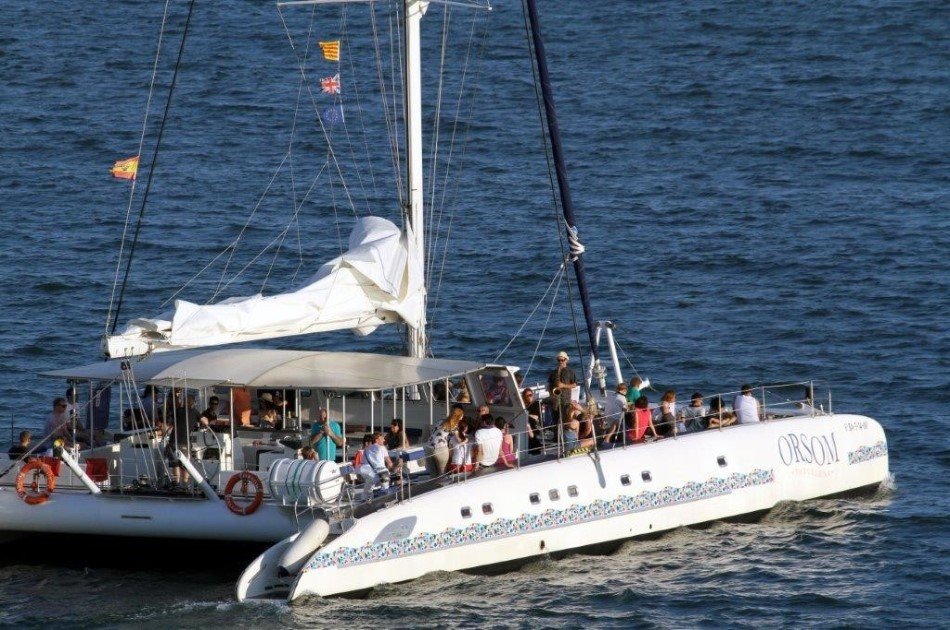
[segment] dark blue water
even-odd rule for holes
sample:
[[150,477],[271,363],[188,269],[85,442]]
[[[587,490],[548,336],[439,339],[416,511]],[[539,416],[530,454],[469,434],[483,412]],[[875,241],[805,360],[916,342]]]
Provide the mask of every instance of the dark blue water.
[[[941,626],[948,617],[948,404],[950,261],[950,5],[938,2],[695,3],[543,2],[543,19],[596,314],[616,322],[621,345],[639,370],[661,388],[731,390],[741,383],[817,379],[833,387],[835,409],[871,414],[887,429],[894,485],[872,498],[780,506],[757,524],[720,524],[629,544],[613,556],[542,561],[500,578],[442,574],[377,591],[368,600],[311,601],[299,606],[234,604],[234,570],[154,570],[147,555],[132,570],[108,568],[94,558],[61,566],[0,560],[0,624],[146,627],[297,625],[396,626],[495,625],[516,627],[762,625]],[[130,185],[107,176],[112,161],[136,153],[161,13],[159,3],[7,3],[0,12],[0,274],[4,289],[0,322],[0,413],[4,425],[37,426],[62,385],[38,378],[37,371],[94,360],[105,322]],[[151,313],[239,232],[287,151],[300,77],[280,21],[267,2],[198,3],[153,184],[123,317]],[[492,359],[526,318],[557,269],[559,255],[519,5],[499,1],[487,25],[479,19],[467,87],[478,87],[469,133],[459,133],[454,155],[464,172],[450,176],[440,234],[453,225],[440,289],[433,273],[433,347],[438,356]],[[339,184],[323,181],[301,211],[300,249],[293,229],[270,274],[267,255],[231,287],[238,294],[286,287],[302,259],[302,276],[335,254],[353,216]],[[360,215],[371,209],[398,221],[389,148],[379,135],[367,143],[376,171],[354,172],[368,148],[356,140],[339,158]],[[231,266],[242,267],[287,224],[294,192],[283,169]],[[325,158],[326,146],[312,136],[313,110],[305,96],[300,107],[298,199]],[[398,336],[386,331],[359,341],[344,333],[288,342],[293,347],[399,350]],[[555,306],[534,377],[558,348],[576,352],[568,303]],[[504,358],[527,367],[543,327],[546,304]],[[169,83],[186,7],[176,6],[159,82]],[[464,60],[472,19],[457,11],[449,30],[461,40],[449,61]],[[436,6],[427,19],[427,60],[436,59],[443,12]],[[454,118],[460,74],[447,68],[443,119]],[[220,265],[189,287],[184,296],[202,301],[217,282]],[[292,33],[306,34],[308,9],[286,14]],[[438,61],[427,64],[426,92],[435,93]],[[440,150],[447,156],[451,125],[442,124]],[[345,84],[372,64],[342,69]],[[316,30],[337,35],[338,14]],[[353,30],[354,56],[366,54]]]

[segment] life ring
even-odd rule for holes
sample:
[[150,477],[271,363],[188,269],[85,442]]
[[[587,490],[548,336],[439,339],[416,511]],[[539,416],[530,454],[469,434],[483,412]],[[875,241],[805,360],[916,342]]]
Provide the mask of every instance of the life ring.
[[[243,471],[231,477],[226,486],[224,494],[226,504],[229,510],[238,515],[248,515],[252,514],[259,508],[263,501],[263,483],[257,476],[247,471]],[[236,501],[233,492],[240,481],[239,496],[242,500],[246,500],[249,496],[248,491],[248,485],[254,485],[254,494],[249,503],[244,504],[240,504]]]
[[[49,465],[37,459],[33,459],[23,466],[17,476],[15,486],[17,494],[29,505],[38,505],[46,502],[55,488],[56,482],[56,477]],[[39,472],[45,476],[46,488],[41,492],[39,488]],[[33,472],[32,483],[27,487],[25,482],[27,474]]]

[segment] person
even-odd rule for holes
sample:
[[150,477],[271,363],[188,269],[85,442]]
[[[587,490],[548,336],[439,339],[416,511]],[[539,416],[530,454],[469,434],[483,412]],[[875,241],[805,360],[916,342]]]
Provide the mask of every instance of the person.
[[176,484],[187,484],[190,479],[189,473],[183,466],[178,456],[179,451],[183,454],[188,454],[190,446],[190,428],[197,419],[197,412],[195,408],[195,396],[190,394],[186,395],[181,390],[177,390],[175,397],[177,403],[172,410],[171,427],[172,435],[166,446],[169,468]]
[[237,422],[239,426],[250,426],[251,422],[251,409],[250,394],[247,387],[237,387],[232,389],[231,394],[233,403],[232,416]]
[[277,409],[273,406],[267,406],[260,417],[259,422],[261,429],[273,429],[277,428],[278,420]]
[[711,400],[709,409],[707,413],[707,428],[718,428],[732,425],[736,423],[736,418],[734,414],[726,409],[721,397],[717,396]]
[[708,410],[703,403],[703,395],[699,392],[694,392],[691,397],[689,406],[683,409],[681,416],[685,432],[696,432],[705,430],[708,426]]
[[431,427],[426,442],[426,466],[430,476],[435,477],[443,473],[448,465],[450,456],[449,443],[451,436],[464,416],[464,407],[457,403],[453,406],[451,414],[447,417],[437,426]]
[[608,445],[612,444],[618,432],[628,405],[627,397],[626,396],[629,389],[625,383],[621,382],[615,386],[615,393],[611,396],[607,398],[605,406],[604,431],[604,444]]
[[476,468],[472,461],[472,454],[471,443],[468,435],[470,424],[469,419],[463,418],[458,424],[455,431],[450,438],[449,444],[451,451],[449,461],[444,472],[451,473],[466,473],[471,472]]
[[406,449],[410,446],[408,438],[406,433],[403,429],[403,421],[399,418],[394,418],[391,423],[390,428],[386,436],[386,445],[388,450],[402,449]]
[[20,457],[30,451],[31,446],[30,444],[32,435],[30,431],[26,430],[20,432],[19,437],[19,443],[10,447],[8,454],[11,459]]
[[48,417],[44,427],[44,433],[51,444],[55,439],[69,440],[71,428],[71,421],[68,412],[68,404],[65,398],[58,397],[53,402],[53,410]]
[[543,448],[542,422],[543,412],[540,401],[536,400],[535,393],[531,388],[525,388],[522,392],[522,400],[528,415],[526,426],[526,432],[528,444],[528,450],[529,454],[538,454],[542,452]]
[[753,395],[751,384],[743,384],[740,393],[734,401],[733,408],[739,424],[748,424],[760,422],[760,407],[759,403]]
[[220,402],[218,396],[210,396],[208,403],[208,407],[199,415],[199,425],[204,428],[211,428],[218,420],[217,412]]
[[344,443],[342,436],[343,432],[342,427],[339,422],[333,421],[329,421],[326,408],[321,408],[319,420],[311,425],[309,441],[309,445],[314,446],[321,460],[335,461],[337,454],[337,447],[342,447]]
[[480,428],[474,433],[474,443],[472,447],[472,460],[480,468],[486,468],[494,465],[498,459],[500,453],[503,440],[502,432],[494,424],[494,420],[490,414],[484,414],[479,418]]
[[300,451],[301,458],[305,460],[319,460],[316,452],[312,447],[308,446],[303,446]]
[[662,397],[660,405],[656,413],[656,424],[657,430],[663,437],[670,437],[675,435],[677,430],[676,423],[676,399],[674,390],[667,390]]
[[563,425],[563,431],[562,431],[564,446],[564,452],[567,453],[579,447],[579,439],[580,423],[578,418],[579,414],[573,414],[568,422]]
[[360,468],[365,461],[365,450],[372,444],[373,440],[372,434],[368,433],[362,437],[362,447],[356,453],[353,458],[352,463],[354,470],[359,471]]
[[485,393],[486,399],[491,405],[511,406],[511,401],[506,381],[504,377],[500,376],[495,376],[491,384]]
[[501,469],[510,468],[514,468],[517,460],[517,456],[514,446],[513,438],[510,432],[511,426],[503,417],[499,416],[495,421],[495,426],[502,434],[502,441],[499,455],[495,463],[495,467]]
[[593,448],[595,440],[594,437],[593,424],[588,414],[581,414],[577,416],[579,424],[578,435],[578,448]]
[[402,461],[398,459],[393,461],[385,445],[385,436],[379,432],[375,432],[371,434],[372,443],[364,450],[363,463],[359,471],[371,488],[378,479],[383,488],[388,488],[391,475],[396,475],[401,471]]
[[468,387],[467,382],[463,377],[459,382],[455,399],[457,403],[463,404],[467,404],[471,403],[471,398]]
[[566,415],[566,408],[570,406],[572,399],[572,391],[577,382],[576,374],[568,367],[569,357],[566,352],[560,351],[556,357],[558,366],[550,372],[548,379],[548,391],[551,397],[550,402],[555,421],[561,421],[562,414]]
[[639,376],[635,376],[631,378],[629,387],[627,389],[626,395],[627,401],[631,406],[641,396],[640,388],[643,381]]
[[628,413],[626,419],[628,424],[627,437],[627,441],[631,443],[636,443],[642,441],[646,436],[648,432],[655,438],[660,437],[652,421],[652,414],[649,408],[649,401],[647,396],[642,395],[635,401],[633,412]]

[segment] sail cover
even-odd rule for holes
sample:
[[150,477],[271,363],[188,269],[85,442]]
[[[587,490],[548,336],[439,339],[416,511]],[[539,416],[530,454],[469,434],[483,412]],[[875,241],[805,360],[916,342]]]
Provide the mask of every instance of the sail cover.
[[365,217],[358,220],[349,237],[348,251],[322,266],[316,274],[295,290],[271,296],[255,295],[230,298],[215,304],[203,305],[176,299],[173,310],[150,319],[132,319],[122,333],[107,338],[105,351],[109,357],[133,356],[155,351],[212,346],[345,329],[349,329],[360,335],[368,335],[380,325],[401,320],[415,328],[425,321],[425,290],[422,266],[418,257],[409,246],[413,237],[409,227],[405,233],[391,222],[379,217]]

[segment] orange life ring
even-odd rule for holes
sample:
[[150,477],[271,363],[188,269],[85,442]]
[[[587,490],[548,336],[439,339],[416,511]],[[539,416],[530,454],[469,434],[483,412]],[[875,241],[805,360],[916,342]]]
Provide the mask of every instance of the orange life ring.
[[[231,477],[226,486],[224,494],[226,504],[229,510],[238,515],[248,515],[252,514],[259,508],[263,501],[263,484],[257,476],[247,471],[244,471]],[[249,495],[248,490],[250,485],[254,485],[254,491],[253,498],[247,503],[242,505],[235,501],[234,491],[240,481],[239,496],[242,500],[246,500]]]
[[[46,502],[55,488],[56,482],[56,477],[49,465],[38,459],[33,459],[26,463],[21,469],[16,478],[15,488],[18,496],[30,505],[38,505]],[[40,471],[45,476],[46,488],[42,493],[39,488],[39,475]],[[33,472],[32,483],[27,487],[25,482],[27,474]]]

